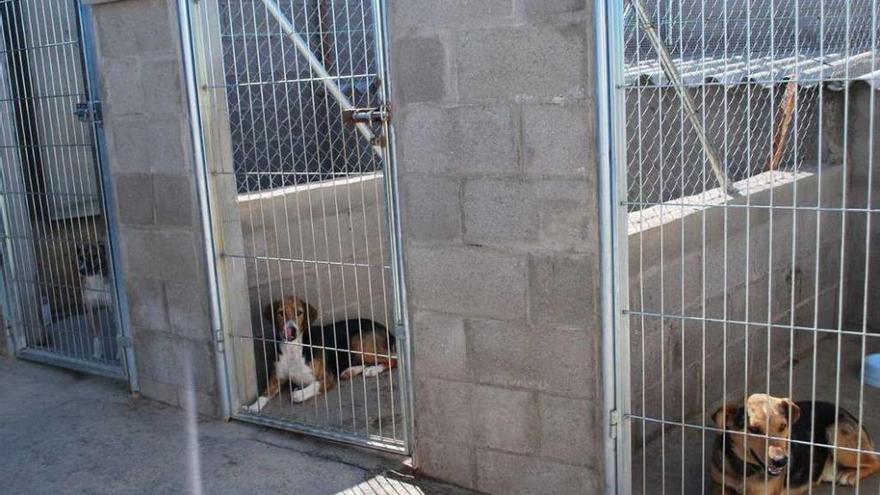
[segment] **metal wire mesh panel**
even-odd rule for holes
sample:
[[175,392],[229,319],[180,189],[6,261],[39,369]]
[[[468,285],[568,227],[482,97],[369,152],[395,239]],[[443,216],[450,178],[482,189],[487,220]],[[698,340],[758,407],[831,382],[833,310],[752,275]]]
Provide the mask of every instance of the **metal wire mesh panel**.
[[388,129],[379,21],[378,3],[362,0],[263,1],[259,0],[210,0],[197,3],[190,11],[206,164],[211,176],[218,269],[222,278],[227,346],[227,369],[232,388],[232,411],[243,419],[397,451],[406,450],[404,334],[399,276],[394,266],[393,178],[387,175]]
[[620,219],[619,316],[618,334],[622,347],[615,370],[624,390],[621,444],[630,460],[621,467],[621,490],[647,493],[878,493],[880,456],[871,434],[880,435],[878,388],[880,372],[867,365],[880,350],[880,288],[877,227],[878,187],[875,171],[880,74],[880,7],[875,0],[626,0],[608,21],[620,28],[620,40],[611,40],[618,70],[615,95],[624,109],[616,136]]
[[87,79],[78,3],[43,0],[13,0],[0,3],[0,204],[4,291],[9,299],[7,318],[11,319],[13,345],[20,356],[114,376],[124,376],[122,351],[118,340],[121,330],[117,317],[115,283],[111,264],[106,214],[102,197],[95,135],[96,117]]

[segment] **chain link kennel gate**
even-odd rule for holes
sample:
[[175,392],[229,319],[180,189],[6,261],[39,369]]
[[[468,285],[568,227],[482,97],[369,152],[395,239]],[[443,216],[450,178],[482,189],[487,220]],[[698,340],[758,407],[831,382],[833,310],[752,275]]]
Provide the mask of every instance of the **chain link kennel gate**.
[[120,277],[114,266],[114,212],[108,206],[109,189],[102,168],[103,139],[88,14],[78,1],[11,0],[0,3],[0,214],[2,241],[0,256],[6,304],[9,341],[18,357],[114,377],[128,378],[136,390],[133,356],[124,323],[124,295],[118,289]]
[[[724,404],[743,405],[752,394],[831,403],[836,414],[848,410],[857,426],[879,436],[878,397],[865,364],[869,355],[880,352],[880,302],[877,235],[878,182],[875,175],[880,49],[877,0],[617,0],[597,3],[605,31],[599,35],[603,87],[606,166],[607,252],[614,296],[608,299],[611,355],[605,360],[610,380],[609,435],[617,437],[607,459],[615,474],[610,485],[620,493],[711,493],[713,468],[744,483],[752,474],[749,456],[731,476],[726,432],[738,429],[743,438],[771,442],[775,435],[749,429],[748,424],[722,429],[712,416]],[[876,475],[848,487],[832,484],[804,487],[804,493],[879,493]],[[814,456],[839,439],[823,442],[815,435],[789,442]],[[834,460],[850,453],[877,454],[861,441],[829,450]],[[762,487],[781,483],[765,473]],[[781,482],[784,488],[796,488],[788,475]],[[719,460],[715,439],[723,438]],[[712,493],[734,493],[729,486]],[[815,421],[815,413],[797,421]],[[841,474],[835,463],[831,477]]]
[[[407,339],[397,238],[396,201],[384,46],[382,2],[364,0],[203,0],[181,3],[185,31],[191,34],[193,85],[190,96],[198,101],[200,150],[205,165],[213,241],[209,247],[215,260],[222,325],[217,334],[223,350],[223,374],[228,381],[228,412],[235,418],[398,452],[407,452],[409,436]],[[352,347],[362,331],[322,344],[309,334],[316,326],[351,320],[368,320],[379,325],[373,337],[393,342],[385,358],[396,361],[397,368],[346,380],[344,359],[327,360]],[[317,355],[330,364],[335,386],[301,402],[305,387],[290,381],[281,385],[278,397],[257,401],[277,374],[276,363],[291,345],[299,346],[313,361]],[[276,331],[273,302],[295,299],[313,307],[316,314],[301,338],[286,344]]]

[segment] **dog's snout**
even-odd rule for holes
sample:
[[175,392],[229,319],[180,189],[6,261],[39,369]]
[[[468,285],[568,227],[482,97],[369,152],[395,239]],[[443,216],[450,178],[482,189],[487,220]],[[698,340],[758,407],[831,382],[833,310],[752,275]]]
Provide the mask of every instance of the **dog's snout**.
[[775,458],[771,459],[770,463],[774,467],[778,468],[782,468],[786,466],[788,462],[788,458],[783,456],[784,457]]

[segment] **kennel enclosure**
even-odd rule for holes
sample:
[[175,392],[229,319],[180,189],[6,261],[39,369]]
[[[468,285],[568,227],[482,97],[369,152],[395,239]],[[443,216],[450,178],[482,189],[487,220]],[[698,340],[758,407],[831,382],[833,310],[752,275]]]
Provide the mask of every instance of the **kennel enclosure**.
[[[355,1],[285,2],[241,0],[217,0],[185,5],[200,119],[200,137],[211,211],[213,246],[223,323],[225,377],[228,381],[229,410],[232,417],[399,452],[408,451],[407,338],[399,256],[392,144],[381,2]],[[262,317],[265,306],[285,297],[296,297],[318,309],[320,323],[363,318],[382,324],[398,344],[392,356],[400,365],[376,376],[339,380],[334,388],[300,404],[290,401],[295,385],[286,383],[280,395],[258,411],[247,409],[266,388],[278,350],[271,322]],[[304,353],[336,352],[334,345],[305,345]]]
[[[874,396],[864,382],[864,357],[878,349],[876,230],[877,189],[875,169],[878,68],[878,5],[876,1],[652,1],[602,2],[606,32],[599,34],[600,77],[606,85],[599,126],[604,125],[606,232],[607,318],[606,367],[612,443],[606,454],[613,471],[609,482],[621,493],[707,493],[714,437],[720,431],[711,414],[724,403],[743,403],[749,394],[764,393],[801,400],[826,400],[850,412],[871,431],[877,431]],[[875,493],[877,481],[871,478],[855,492]],[[841,491],[828,485],[816,493]]]
[[86,8],[79,2],[29,1],[6,1],[0,7],[0,166],[3,170],[0,185],[0,234],[2,238],[2,281],[11,350],[19,357],[137,382],[130,342],[123,320],[127,311],[115,254],[115,216],[109,205],[100,104],[91,25]]

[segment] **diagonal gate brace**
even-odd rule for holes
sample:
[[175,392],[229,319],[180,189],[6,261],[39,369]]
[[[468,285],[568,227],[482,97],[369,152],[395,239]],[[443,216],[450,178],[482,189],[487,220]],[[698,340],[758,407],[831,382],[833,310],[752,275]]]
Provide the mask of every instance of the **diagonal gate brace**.
[[[305,58],[312,70],[318,77],[326,89],[338,103],[342,109],[344,114],[349,114],[357,111],[351,102],[339,88],[320,60],[314,54],[303,39],[295,30],[292,24],[280,9],[274,0],[262,0],[269,13],[278,21],[288,38],[292,41],[297,51]],[[367,124],[361,121],[355,121],[354,124],[359,133],[370,143],[372,149],[379,159],[384,159],[384,149],[382,145],[382,140],[378,140],[373,132]]]
[[684,86],[683,80],[668,51],[654,27],[649,14],[642,0],[629,0],[637,12],[642,28],[656,52],[660,63],[664,72],[671,82],[682,103],[686,115],[696,133],[720,187],[730,195],[735,197],[740,195],[731,185],[729,179],[723,169],[716,148],[708,136],[704,127],[697,115],[696,106],[690,94]]

